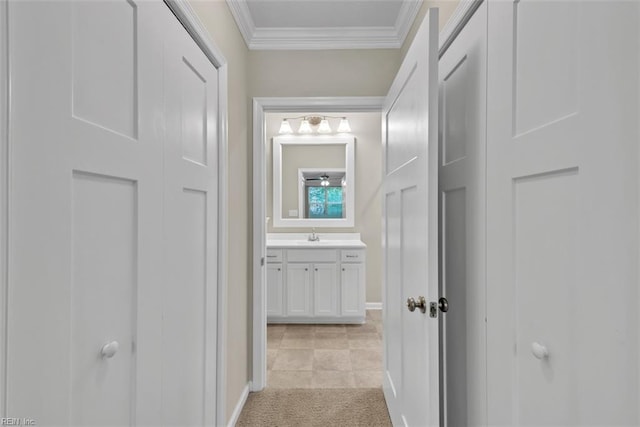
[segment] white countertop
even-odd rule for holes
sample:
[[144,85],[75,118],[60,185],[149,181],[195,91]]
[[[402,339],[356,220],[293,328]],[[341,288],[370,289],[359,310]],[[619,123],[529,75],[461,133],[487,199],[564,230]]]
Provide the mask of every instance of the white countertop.
[[310,233],[267,233],[266,243],[267,249],[294,248],[335,248],[358,249],[366,248],[366,244],[361,241],[360,233],[315,233],[319,237],[319,241],[308,241]]

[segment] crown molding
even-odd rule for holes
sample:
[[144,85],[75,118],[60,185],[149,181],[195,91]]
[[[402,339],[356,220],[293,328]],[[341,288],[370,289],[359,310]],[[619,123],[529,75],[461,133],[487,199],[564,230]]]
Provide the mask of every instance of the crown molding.
[[414,1],[403,1],[395,25],[396,32],[402,46],[418,14],[423,3],[423,0],[418,0]]
[[254,98],[254,105],[261,111],[271,112],[302,113],[308,113],[312,111],[315,113],[328,113],[338,111],[342,113],[355,112],[381,112],[385,101],[385,97],[369,96],[357,96],[353,97],[258,97]]
[[272,28],[256,27],[249,9],[245,0],[225,0],[247,45],[250,50],[313,50],[336,49],[396,49],[401,47],[421,7],[423,0],[415,0],[403,1],[395,25],[391,27],[330,27],[308,28]]
[[322,28],[257,28],[251,41],[248,45],[251,50],[308,50],[331,49],[362,49],[397,48],[401,47],[402,43],[393,27],[326,27]]
[[225,0],[235,21],[242,35],[247,46],[249,47],[256,29],[252,16],[245,0]]

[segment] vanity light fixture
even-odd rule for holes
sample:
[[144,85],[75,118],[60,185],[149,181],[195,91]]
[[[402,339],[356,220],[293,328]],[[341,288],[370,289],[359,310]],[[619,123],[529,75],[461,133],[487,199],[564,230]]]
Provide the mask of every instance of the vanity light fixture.
[[292,134],[294,133],[289,120],[295,120],[302,119],[297,133],[302,134],[310,134],[314,132],[314,127],[317,127],[317,132],[321,134],[328,134],[333,132],[327,118],[340,119],[339,125],[337,129],[337,133],[350,133],[351,129],[347,117],[319,116],[299,116],[301,117],[283,118],[279,131],[279,134]]
[[338,134],[339,133],[350,133],[351,129],[347,118],[346,117],[342,117],[340,121],[340,123],[337,129]]
[[312,129],[309,122],[305,117],[301,122],[300,126],[298,130],[298,133],[305,134],[312,133]]
[[279,134],[291,134],[294,132],[293,131],[290,124],[287,119],[283,119],[279,130]]
[[331,133],[331,131],[332,131],[326,118],[326,117],[321,120],[321,121],[318,128],[318,133],[324,133],[322,134]]

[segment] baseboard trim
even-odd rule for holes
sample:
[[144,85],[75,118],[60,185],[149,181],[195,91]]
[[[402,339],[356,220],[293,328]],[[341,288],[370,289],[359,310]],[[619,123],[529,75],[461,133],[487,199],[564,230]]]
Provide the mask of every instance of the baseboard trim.
[[365,306],[366,310],[382,310],[382,303],[380,302],[367,302]]
[[235,407],[230,419],[229,418],[228,427],[235,427],[236,423],[237,423],[243,408],[247,400],[250,390],[251,384],[249,381],[245,386]]

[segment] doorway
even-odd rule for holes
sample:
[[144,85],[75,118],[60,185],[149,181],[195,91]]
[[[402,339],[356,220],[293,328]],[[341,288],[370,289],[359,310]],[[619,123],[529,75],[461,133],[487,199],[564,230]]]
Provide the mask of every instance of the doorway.
[[[267,213],[270,206],[268,185],[271,178],[268,166],[269,154],[267,140],[277,133],[278,129],[273,129],[276,125],[268,125],[270,117],[275,124],[285,117],[299,116],[309,113],[335,115],[329,113],[336,112],[342,114],[381,113],[382,97],[340,97],[337,98],[254,98],[254,175],[253,179],[254,197],[253,224],[254,234],[253,257],[253,360],[252,391],[262,390],[267,384],[267,356],[268,334],[275,340],[285,338],[287,328],[279,325],[271,328],[271,332],[267,334],[267,296],[265,291],[267,282],[266,249],[266,235],[271,226],[267,217],[273,216]],[[310,337],[301,336],[302,332],[313,333],[313,340],[319,334],[318,345],[337,346],[349,346],[347,326],[341,325],[326,325],[322,327],[313,325],[292,325],[288,338],[302,340],[297,342],[286,342],[285,345],[311,346]],[[374,333],[375,325],[359,329],[364,333]],[[356,164],[356,173],[367,171],[366,166]],[[379,133],[379,121],[368,131]],[[361,214],[365,214],[372,206],[362,205]],[[311,228],[304,228],[290,231],[311,232]],[[374,304],[366,308],[380,309],[382,304]],[[378,313],[371,313],[366,321],[382,314]],[[353,229],[329,230],[330,231],[353,231]],[[329,344],[330,339],[338,340]],[[356,333],[354,328],[351,333]],[[342,357],[347,357],[345,352]],[[373,338],[370,334],[367,338]],[[311,372],[307,376],[311,378]]]

